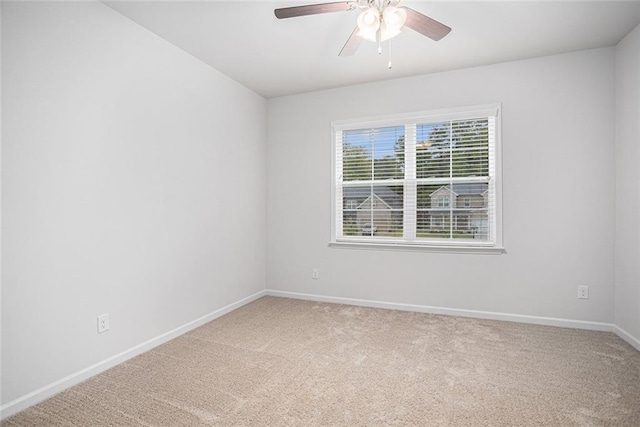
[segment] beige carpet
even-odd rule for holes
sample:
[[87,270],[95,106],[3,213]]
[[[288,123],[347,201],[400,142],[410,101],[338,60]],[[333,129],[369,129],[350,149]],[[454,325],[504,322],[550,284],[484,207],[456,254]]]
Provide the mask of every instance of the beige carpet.
[[215,426],[244,425],[248,426],[321,425],[368,426],[404,425],[477,425],[500,426],[545,425],[629,425],[640,426],[640,353],[614,335],[606,333],[452,317],[265,297],[70,389],[3,422],[1,426]]

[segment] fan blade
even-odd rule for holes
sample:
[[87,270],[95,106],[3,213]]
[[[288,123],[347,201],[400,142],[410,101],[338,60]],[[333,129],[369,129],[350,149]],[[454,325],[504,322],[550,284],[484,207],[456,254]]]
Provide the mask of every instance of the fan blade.
[[363,40],[360,36],[357,35],[360,27],[356,27],[343,47],[338,56],[351,56],[356,52]]
[[401,7],[406,10],[407,16],[405,23],[406,26],[436,41],[440,40],[450,32],[451,28],[443,24],[408,7]]
[[282,19],[301,16],[334,12],[345,11],[349,11],[355,8],[355,5],[351,2],[348,1],[344,2],[336,2],[307,5],[290,7],[275,9],[274,11],[275,15],[278,19]]

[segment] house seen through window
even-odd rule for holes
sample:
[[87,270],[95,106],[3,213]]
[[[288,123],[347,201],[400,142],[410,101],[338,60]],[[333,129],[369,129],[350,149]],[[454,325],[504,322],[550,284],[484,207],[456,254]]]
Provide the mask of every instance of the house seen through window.
[[499,106],[484,106],[466,109],[423,113],[357,122],[334,122],[334,136],[335,140],[333,236],[334,242],[380,243],[423,246],[433,245],[500,246],[498,178],[497,154]]

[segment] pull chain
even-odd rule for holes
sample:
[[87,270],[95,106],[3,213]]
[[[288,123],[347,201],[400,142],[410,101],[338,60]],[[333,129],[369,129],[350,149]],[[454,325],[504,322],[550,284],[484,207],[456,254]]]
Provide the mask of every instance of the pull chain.
[[389,57],[388,64],[388,69],[391,69],[392,67],[391,50],[391,39],[389,39],[388,46]]

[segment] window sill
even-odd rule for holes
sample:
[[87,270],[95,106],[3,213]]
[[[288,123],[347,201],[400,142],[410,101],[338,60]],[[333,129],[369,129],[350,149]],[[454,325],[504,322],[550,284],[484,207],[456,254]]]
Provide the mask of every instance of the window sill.
[[392,243],[372,242],[359,242],[333,241],[327,245],[332,248],[345,249],[376,250],[388,250],[395,251],[418,252],[452,253],[465,254],[489,254],[496,255],[505,254],[506,250],[502,247],[490,246],[448,245],[437,245],[433,244],[429,245],[419,244]]

